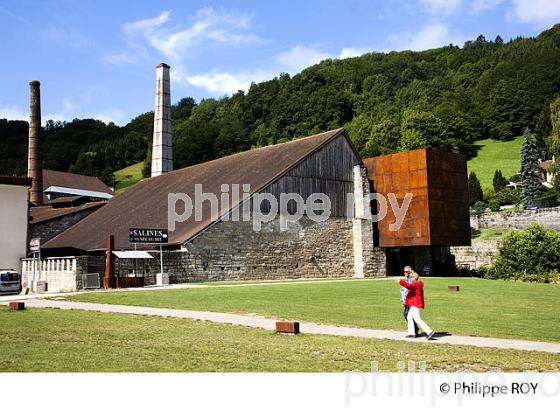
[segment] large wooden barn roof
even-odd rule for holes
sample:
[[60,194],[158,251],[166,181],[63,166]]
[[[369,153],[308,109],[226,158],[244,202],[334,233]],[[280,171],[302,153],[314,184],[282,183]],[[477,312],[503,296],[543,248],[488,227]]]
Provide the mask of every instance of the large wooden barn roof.
[[[338,129],[284,143],[251,150],[174,171],[155,177],[143,180],[125,192],[116,196],[106,205],[61,234],[46,243],[43,249],[67,249],[92,250],[105,249],[108,235],[115,235],[115,248],[129,248],[128,237],[128,228],[168,228],[168,193],[183,193],[189,196],[194,202],[195,184],[202,184],[202,192],[215,194],[219,199],[222,184],[241,184],[251,184],[251,194],[260,191],[338,135],[345,134],[344,128]],[[202,221],[195,221],[194,215],[185,222],[177,224],[176,230],[169,233],[169,244],[181,244],[187,241],[212,224],[209,201],[204,201],[202,209]]]

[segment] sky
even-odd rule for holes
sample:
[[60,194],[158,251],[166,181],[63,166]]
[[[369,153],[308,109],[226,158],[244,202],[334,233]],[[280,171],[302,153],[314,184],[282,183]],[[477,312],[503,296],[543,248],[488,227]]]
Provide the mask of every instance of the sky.
[[173,104],[186,96],[200,99],[230,95],[238,90],[246,90],[251,83],[271,79],[283,72],[294,74],[326,58],[346,58],[372,51],[423,50],[453,43],[460,46],[481,34],[492,41],[499,33],[505,41],[518,36],[534,36],[560,21],[560,0],[447,0],[243,1],[103,1],[61,1],[0,0],[0,118],[28,119],[28,81],[41,81],[42,118],[64,121],[80,118],[94,118],[123,125],[138,115],[154,109],[155,66],[162,61],[171,65],[171,91]]

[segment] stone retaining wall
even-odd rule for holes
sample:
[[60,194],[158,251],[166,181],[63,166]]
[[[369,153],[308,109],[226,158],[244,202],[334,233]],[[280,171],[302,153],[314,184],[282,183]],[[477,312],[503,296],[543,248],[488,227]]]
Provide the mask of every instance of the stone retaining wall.
[[[289,224],[288,231],[280,232],[278,219],[263,226],[259,233],[253,230],[252,222],[221,222],[214,225],[179,251],[164,252],[164,266],[170,277],[170,283],[235,280],[261,280],[336,277],[354,276],[353,222],[343,217],[336,218],[332,217],[324,222],[317,223],[303,217],[298,223]],[[368,269],[364,269],[365,276],[385,275],[385,256],[383,250],[375,248],[371,255]],[[145,279],[146,284],[155,284],[155,274],[159,272],[159,251],[151,252],[155,258],[146,262],[147,273]]]
[[471,215],[470,220],[471,227],[475,229],[494,228],[509,228],[524,229],[534,222],[544,225],[546,228],[560,230],[560,206],[553,208],[546,208],[534,210],[528,210],[512,212],[496,212],[485,214],[475,215]]
[[496,258],[498,251],[499,242],[495,241],[473,241],[472,246],[450,247],[450,251],[455,259],[455,263],[458,268],[464,267],[468,267],[471,269],[475,269],[481,266],[490,266]]

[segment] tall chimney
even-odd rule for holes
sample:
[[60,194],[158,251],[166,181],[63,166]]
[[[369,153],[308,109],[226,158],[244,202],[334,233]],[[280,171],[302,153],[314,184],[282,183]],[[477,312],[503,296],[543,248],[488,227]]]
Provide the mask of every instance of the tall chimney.
[[156,96],[152,152],[151,176],[154,177],[173,170],[172,140],[171,125],[171,110],[169,65],[162,63],[156,66]]
[[32,180],[32,185],[30,191],[30,202],[36,205],[43,205],[43,183],[42,166],[40,142],[41,124],[40,89],[40,81],[33,80],[29,83],[30,87],[30,106],[29,129],[28,167],[28,175]]

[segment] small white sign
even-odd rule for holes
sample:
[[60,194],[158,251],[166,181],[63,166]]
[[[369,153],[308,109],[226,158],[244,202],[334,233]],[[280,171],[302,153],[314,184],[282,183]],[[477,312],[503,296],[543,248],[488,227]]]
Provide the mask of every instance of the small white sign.
[[40,244],[41,240],[40,238],[32,238],[29,244],[30,251],[33,252],[39,252],[40,250],[41,242]]

